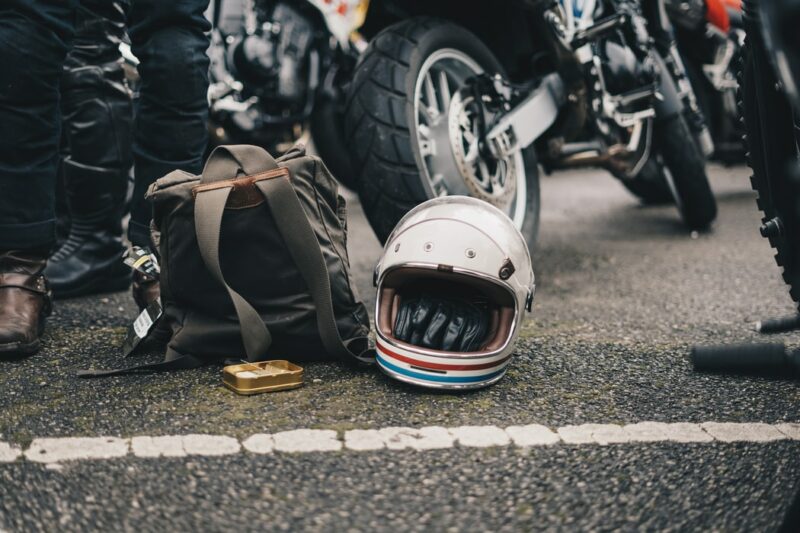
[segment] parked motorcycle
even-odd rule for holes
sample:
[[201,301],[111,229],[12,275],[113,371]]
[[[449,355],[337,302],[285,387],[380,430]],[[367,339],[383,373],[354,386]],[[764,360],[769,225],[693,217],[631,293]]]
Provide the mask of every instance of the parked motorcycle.
[[[724,164],[744,163],[745,151],[742,139],[744,131],[739,115],[736,97],[737,82],[736,75],[744,42],[740,0],[665,0],[665,7],[675,29],[675,37],[680,56],[685,66],[687,77],[696,98],[696,104],[708,126],[713,143],[713,150],[706,151],[710,158]],[[669,185],[664,181],[653,180],[630,184],[627,188],[646,205],[666,204],[674,201]]]
[[364,21],[368,0],[257,0],[216,0],[209,13],[213,26],[209,51],[211,84],[209,91],[211,144],[247,143],[260,145],[279,152],[297,140],[309,128],[317,150],[337,177],[346,182],[352,171],[342,136],[345,89],[350,80],[359,52],[358,42],[353,33]]
[[745,23],[747,34],[740,77],[742,115],[744,120],[749,157],[748,162],[753,172],[751,182],[758,195],[758,207],[763,213],[761,233],[776,251],[775,258],[782,271],[783,278],[789,286],[792,299],[800,304],[800,139],[800,95],[797,88],[800,81],[800,49],[796,25],[800,20],[800,3],[796,0],[773,0],[769,2],[749,1],[744,2]]
[[707,180],[703,147],[709,138],[676,49],[661,0],[583,0],[511,0],[501,3],[438,1],[387,0],[371,8],[361,33],[373,37],[355,70],[348,98],[345,120],[346,144],[353,155],[356,185],[367,215],[378,237],[384,241],[403,213],[428,198],[450,194],[471,195],[495,205],[510,216],[532,247],[537,235],[539,209],[539,163],[547,170],[586,165],[603,166],[630,187],[647,182],[667,182],[684,220],[691,229],[707,228],[716,216],[716,204]]
[[737,80],[736,75],[745,39],[740,0],[667,0],[665,4],[670,18],[674,25],[678,49],[682,57],[699,105],[709,127],[714,144],[714,152],[712,158],[726,164],[740,163],[744,161],[744,148],[742,142],[743,129],[739,116],[736,99]]
[[[209,117],[210,149],[220,144],[245,143],[260,145],[273,152],[283,152],[299,139],[311,134],[317,150],[340,181],[351,186],[349,178],[353,174],[347,149],[342,143],[343,113],[346,90],[359,54],[366,45],[356,32],[363,23],[370,0],[258,0],[213,0],[205,14],[213,26],[208,54],[210,58]],[[119,46],[128,82],[135,93],[138,86],[138,62],[128,42]]]

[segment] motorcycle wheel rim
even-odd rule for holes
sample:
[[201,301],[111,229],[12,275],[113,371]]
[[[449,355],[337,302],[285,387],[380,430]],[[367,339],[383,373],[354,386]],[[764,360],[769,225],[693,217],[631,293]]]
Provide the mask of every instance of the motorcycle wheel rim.
[[521,229],[525,220],[527,199],[527,184],[524,158],[521,150],[516,150],[509,161],[494,162],[509,167],[506,171],[511,181],[505,185],[514,189],[513,198],[499,205],[493,198],[492,191],[485,189],[485,194],[474,194],[478,187],[484,187],[487,182],[472,179],[459,169],[454,148],[455,143],[464,141],[453,137],[451,129],[451,113],[453,98],[459,89],[463,88],[468,79],[484,72],[483,68],[472,58],[460,50],[445,48],[434,51],[423,63],[416,78],[414,97],[414,117],[415,135],[421,163],[420,168],[426,192],[430,198],[454,194],[472,196],[488,201],[506,213],[512,220],[517,228]]

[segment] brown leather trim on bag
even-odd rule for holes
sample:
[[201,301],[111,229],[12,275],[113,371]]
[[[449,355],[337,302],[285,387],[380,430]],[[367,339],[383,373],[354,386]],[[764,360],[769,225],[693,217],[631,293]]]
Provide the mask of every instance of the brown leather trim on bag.
[[192,195],[196,198],[198,193],[209,190],[213,190],[221,188],[231,187],[232,189],[226,204],[226,209],[243,209],[257,206],[263,203],[265,200],[263,195],[254,184],[259,181],[281,177],[290,177],[289,169],[282,167],[254,175],[199,185],[192,188]]
[[41,275],[33,275],[18,273],[0,273],[0,288],[17,288],[24,289],[41,294],[48,294],[48,287],[46,279]]
[[192,193],[195,198],[199,192],[221,188],[251,185],[258,181],[276,178],[285,176],[289,178],[290,174],[288,168],[282,167],[280,168],[271,170],[258,174],[209,183],[197,185],[192,188]]

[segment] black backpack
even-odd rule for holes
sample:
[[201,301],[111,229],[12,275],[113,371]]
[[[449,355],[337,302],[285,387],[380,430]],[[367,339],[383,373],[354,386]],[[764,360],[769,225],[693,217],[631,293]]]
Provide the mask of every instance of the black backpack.
[[275,161],[265,150],[251,145],[218,146],[212,153],[200,177],[177,170],[154,182],[145,196],[153,201],[153,236],[160,252],[161,272],[160,277],[164,324],[171,332],[164,362],[111,371],[85,371],[80,375],[91,376],[197,367],[204,364],[245,357],[249,362],[277,358],[300,362],[335,358],[372,362],[368,339],[369,318],[365,307],[355,294],[346,247],[346,207],[333,177],[319,158],[305,154],[304,148],[298,145]]

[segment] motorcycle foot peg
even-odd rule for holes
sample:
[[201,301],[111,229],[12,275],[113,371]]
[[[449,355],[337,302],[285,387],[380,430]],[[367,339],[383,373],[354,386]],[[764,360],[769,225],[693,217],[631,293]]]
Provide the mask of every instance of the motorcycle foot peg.
[[758,321],[755,326],[756,331],[763,334],[769,334],[787,332],[800,329],[800,315],[792,315],[783,317],[768,319],[762,321]]

